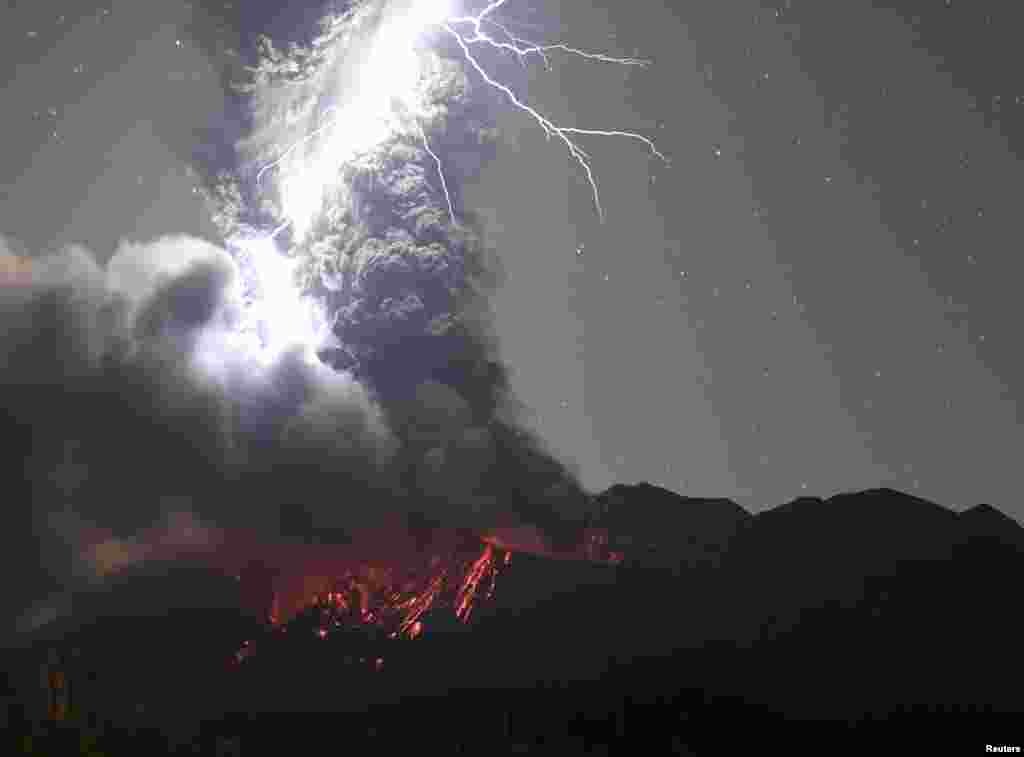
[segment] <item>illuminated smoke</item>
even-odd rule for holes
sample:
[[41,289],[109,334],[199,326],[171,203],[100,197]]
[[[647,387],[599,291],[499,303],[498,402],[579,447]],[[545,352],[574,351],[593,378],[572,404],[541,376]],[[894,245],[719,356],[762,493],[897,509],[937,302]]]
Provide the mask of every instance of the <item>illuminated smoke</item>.
[[[516,426],[516,411],[490,328],[486,297],[493,278],[493,264],[473,217],[461,204],[461,188],[493,153],[495,138],[493,119],[501,93],[479,78],[475,85],[465,57],[431,48],[424,33],[433,26],[442,38],[448,18],[460,24],[444,3],[384,4],[364,3],[340,17],[325,19],[322,34],[308,49],[279,54],[269,42],[244,91],[251,96],[258,124],[253,136],[239,146],[253,165],[254,197],[247,202],[224,181],[212,191],[226,240],[243,249],[260,242],[257,230],[261,225],[290,265],[296,260],[297,299],[315,302],[334,342],[310,331],[305,345],[335,370],[347,371],[372,390],[399,442],[396,463],[400,485],[430,517],[482,524],[500,514],[543,513],[554,500],[567,499],[579,505],[584,496],[570,473]],[[253,279],[265,278],[257,256],[247,255]],[[521,483],[521,490],[507,487],[509,475]],[[474,46],[486,39],[482,32],[473,35]],[[273,311],[255,299],[252,308]]]
[[[249,159],[237,176],[215,176],[206,189],[223,246],[179,236],[122,246],[105,267],[81,248],[6,267],[0,308],[0,421],[5,440],[25,464],[10,493],[24,508],[4,512],[4,545],[12,556],[19,534],[46,534],[43,559],[57,588],[76,576],[91,580],[158,555],[140,531],[182,511],[220,529],[249,528],[266,538],[339,541],[393,513],[421,522],[478,528],[533,522],[554,535],[567,514],[582,513],[587,498],[570,471],[521,428],[491,327],[487,296],[496,279],[495,261],[462,197],[463,188],[495,150],[494,113],[505,104],[520,109],[560,142],[586,173],[599,215],[604,216],[589,155],[573,140],[577,135],[625,136],[664,156],[641,134],[557,125],[489,73],[481,54],[489,49],[514,53],[523,62],[561,52],[601,64],[644,65],[644,61],[591,53],[563,44],[539,45],[510,35],[493,15],[506,3],[494,2],[476,15],[458,16],[448,2],[374,1],[322,22],[322,34],[308,47],[278,53],[268,41],[243,90],[250,98],[257,127],[238,148]],[[469,617],[475,596],[492,589],[490,547],[446,579],[459,618]],[[411,634],[436,594],[428,586],[394,600],[403,610],[402,632]],[[500,41],[488,36],[487,24],[505,34]],[[431,46],[446,38],[455,49]]]
[[322,117],[323,123],[282,151],[280,155],[260,169],[256,176],[258,183],[269,169],[278,169],[281,202],[281,213],[297,242],[305,238],[323,207],[328,191],[337,186],[338,173],[345,164],[361,153],[374,149],[399,129],[398,114],[404,110],[407,118],[428,115],[416,111],[421,99],[419,89],[422,79],[420,40],[426,29],[450,16],[451,0],[419,0],[405,3],[366,2],[344,17],[344,28],[331,30],[332,39],[324,51],[326,59],[317,73],[326,77],[320,90],[314,92],[316,98],[327,97],[334,102]]
[[[589,61],[631,66],[647,66],[651,61],[588,51],[562,43],[542,44],[519,38],[492,17],[508,0],[495,0],[475,14],[455,15],[452,0],[407,0],[393,3],[366,2],[345,17],[347,35],[320,38],[330,70],[341,57],[353,75],[350,86],[332,96],[340,102],[324,110],[317,125],[284,149],[278,157],[261,167],[256,175],[258,183],[271,168],[280,171],[281,215],[299,242],[307,236],[335,180],[340,167],[361,153],[374,149],[403,127],[397,116],[402,112],[422,133],[421,121],[430,117],[422,98],[421,86],[428,73],[422,59],[427,52],[421,44],[425,34],[435,28],[442,30],[456,42],[465,61],[486,84],[538,124],[548,137],[560,140],[585,173],[600,220],[605,216],[590,156],[571,135],[618,136],[640,141],[663,162],[669,161],[648,137],[624,130],[566,126],[556,122],[520,98],[510,86],[491,75],[472,48],[483,47],[512,53],[525,65],[532,53],[549,66],[548,53],[560,52]],[[496,39],[485,30],[485,23],[503,32],[505,40]],[[431,151],[423,134],[424,147]],[[449,211],[455,220],[449,197]],[[355,36],[362,44],[352,44]]]

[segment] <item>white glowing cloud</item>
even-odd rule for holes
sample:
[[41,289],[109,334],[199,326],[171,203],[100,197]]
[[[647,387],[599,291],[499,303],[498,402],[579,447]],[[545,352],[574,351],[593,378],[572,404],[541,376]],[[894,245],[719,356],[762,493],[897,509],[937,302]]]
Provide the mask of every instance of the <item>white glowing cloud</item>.
[[[492,17],[508,0],[494,0],[473,15],[455,16],[454,0],[407,0],[388,3],[382,0],[377,9],[384,9],[365,54],[348,66],[353,76],[333,93],[339,105],[331,107],[329,120],[286,150],[277,160],[261,169],[261,174],[270,168],[280,168],[279,184],[283,214],[297,241],[304,239],[322,208],[329,189],[337,184],[338,169],[353,157],[383,142],[393,132],[396,107],[417,118],[417,86],[425,74],[417,46],[423,32],[436,28],[453,37],[465,60],[480,76],[486,84],[504,94],[510,103],[533,119],[547,134],[560,140],[587,176],[599,218],[604,220],[597,179],[588,153],[575,140],[576,135],[627,137],[644,143],[654,155],[666,163],[670,162],[646,136],[618,129],[580,128],[560,125],[520,98],[510,87],[490,75],[472,50],[478,46],[514,54],[524,64],[531,55],[539,56],[550,68],[548,53],[559,52],[590,61],[645,67],[650,61],[587,51],[561,43],[539,44],[517,37]],[[497,39],[485,30],[485,23],[498,29],[507,39]]]
[[311,351],[322,345],[329,335],[329,329],[320,304],[302,295],[295,276],[296,261],[281,254],[272,235],[248,240],[236,240],[235,244],[245,251],[260,296],[251,306],[249,315],[265,352],[273,356],[293,347],[301,347]]
[[[455,0],[378,0],[364,6],[366,12],[352,20],[352,35],[338,37],[326,58],[324,79],[316,76],[298,86],[271,90],[270,126],[290,129],[291,119],[302,120],[322,96],[335,103],[320,115],[320,122],[258,171],[257,184],[268,171],[275,172],[282,224],[265,238],[241,243],[249,254],[263,298],[251,308],[264,350],[273,356],[297,344],[315,350],[329,332],[321,309],[301,297],[294,280],[293,263],[279,254],[273,239],[288,226],[294,243],[301,244],[322,212],[331,192],[338,192],[342,166],[382,144],[400,129],[413,129],[436,164],[452,221],[456,220],[440,157],[432,150],[423,127],[426,84],[430,77],[420,46],[423,33],[432,30],[453,37],[467,63],[488,86],[502,93],[512,105],[532,118],[549,136],[558,138],[587,175],[599,217],[605,219],[589,154],[574,140],[578,136],[619,136],[641,141],[657,158],[669,162],[648,137],[617,129],[597,129],[561,126],[521,99],[510,87],[490,75],[474,51],[479,48],[510,52],[525,62],[533,54],[547,62],[547,54],[559,52],[586,60],[625,65],[647,65],[647,61],[589,52],[560,43],[543,45],[518,38],[492,17],[508,0],[494,0],[473,15],[456,16]],[[485,23],[501,31],[507,40],[496,39],[486,31]]]
[[308,143],[307,150],[294,152],[281,164],[282,174],[279,180],[283,216],[289,221],[293,237],[299,242],[305,237],[322,208],[326,194],[337,182],[339,168],[354,157],[377,146],[394,133],[396,108],[414,112],[418,96],[418,85],[423,75],[421,56],[417,48],[419,40],[424,31],[443,22],[453,11],[452,0],[413,0],[404,7],[393,7],[383,16],[362,60],[353,63],[350,82],[343,91],[333,92],[337,106],[316,140]]

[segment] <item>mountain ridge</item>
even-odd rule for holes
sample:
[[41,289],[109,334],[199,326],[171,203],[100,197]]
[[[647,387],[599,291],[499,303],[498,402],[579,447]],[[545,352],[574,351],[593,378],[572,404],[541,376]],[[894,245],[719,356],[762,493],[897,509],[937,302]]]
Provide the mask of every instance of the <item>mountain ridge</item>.
[[[736,717],[844,723],[899,722],[913,711],[984,714],[1022,712],[1020,638],[1024,637],[1024,612],[1005,592],[1024,571],[1024,528],[994,507],[982,504],[961,512],[891,489],[875,489],[820,498],[802,497],[754,515],[727,499],[685,497],[649,484],[613,487],[595,497],[594,513],[583,525],[586,539],[606,529],[610,548],[629,548],[622,562],[516,550],[496,582],[494,599],[477,607],[468,633],[460,633],[451,608],[438,607],[421,616],[422,632],[411,642],[349,632],[325,635],[318,607],[270,632],[260,631],[237,615],[218,615],[197,602],[194,614],[174,609],[138,622],[109,615],[79,632],[69,626],[17,654],[21,665],[46,648],[78,645],[110,684],[89,695],[118,713],[129,713],[138,699],[166,709],[197,679],[209,678],[199,718],[223,711],[270,714],[288,711],[348,712],[407,707],[409,693],[440,703],[462,690],[467,707],[479,708],[482,722],[492,722],[499,699],[558,732],[560,719],[621,710],[623,699],[648,703],[647,728],[674,734],[681,707],[690,717],[688,728],[708,747]],[[208,661],[230,656],[233,624],[259,635],[229,672]],[[196,660],[181,644],[209,646]],[[551,700],[522,692],[562,691]],[[339,693],[337,670],[352,684]],[[18,680],[31,689],[32,668]],[[155,653],[177,662],[146,662]],[[213,622],[210,634],[194,629]],[[203,583],[192,574],[189,587]]]

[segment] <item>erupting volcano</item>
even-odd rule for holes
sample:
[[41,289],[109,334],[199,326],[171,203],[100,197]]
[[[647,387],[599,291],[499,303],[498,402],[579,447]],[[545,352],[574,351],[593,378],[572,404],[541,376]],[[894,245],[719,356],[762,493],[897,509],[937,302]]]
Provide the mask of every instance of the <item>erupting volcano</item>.
[[[463,183],[479,170],[494,145],[493,110],[500,98],[530,115],[547,134],[557,136],[588,177],[598,212],[604,217],[588,155],[573,141],[579,135],[625,136],[644,143],[663,160],[651,141],[634,133],[561,127],[528,105],[484,68],[477,51],[509,52],[523,60],[559,52],[593,61],[631,66],[647,62],[518,39],[496,40],[485,31],[505,0],[463,17],[441,0],[358,3],[340,16],[327,18],[310,48],[282,55],[265,39],[262,57],[241,89],[253,102],[257,128],[238,150],[257,171],[212,175],[207,198],[238,272],[226,319],[198,335],[191,358],[203,380],[231,397],[257,396],[257,403],[239,406],[240,462],[282,468],[281,451],[266,434],[283,431],[294,470],[336,474],[368,497],[358,507],[383,523],[353,530],[345,547],[317,537],[317,546],[271,547],[233,527],[219,532],[221,554],[248,554],[240,571],[247,595],[270,602],[259,613],[280,625],[313,606],[324,616],[320,632],[353,625],[377,628],[392,637],[416,637],[426,611],[445,606],[464,624],[493,591],[499,573],[517,550],[614,562],[605,535],[579,529],[587,498],[572,475],[516,424],[503,367],[497,362],[485,312],[490,262],[476,221],[461,199]],[[299,378],[298,393],[325,392],[291,417],[275,418],[281,396],[258,385],[291,362]],[[551,547],[547,528],[574,531],[567,546]],[[366,391],[367,408],[352,408],[349,397],[329,396]],[[409,518],[432,521],[431,527],[410,529]],[[290,504],[281,521],[310,507]],[[360,519],[351,512],[337,519],[347,527]],[[294,500],[275,473],[278,494]],[[425,44],[439,34],[450,48]]]
[[[466,626],[494,596],[503,573],[511,567],[515,553],[539,556],[549,560],[618,565],[624,554],[611,548],[607,528],[583,527],[569,541],[557,547],[537,528],[522,526],[490,529],[486,532],[426,525],[414,528],[398,517],[378,528],[361,530],[345,543],[314,544],[267,541],[254,531],[221,529],[204,525],[186,513],[171,514],[164,524],[143,531],[130,540],[120,540],[108,531],[91,530],[81,556],[108,580],[143,565],[198,564],[238,581],[243,610],[270,628],[284,633],[296,619],[322,639],[340,630],[393,639],[415,639],[423,630],[422,617],[433,612]],[[236,653],[236,662],[248,659],[257,647],[248,642]]]
[[[323,0],[323,4],[124,1],[90,21],[43,10],[31,22],[2,24],[11,98],[0,233],[32,234],[30,245],[0,235],[0,442],[7,456],[0,507],[0,561],[6,581],[0,674],[0,723],[17,725],[23,752],[65,753],[64,740],[96,754],[163,754],[156,741],[110,746],[164,728],[189,742],[193,723],[234,720],[206,740],[217,753],[254,752],[258,728],[290,741],[263,750],[300,752],[273,713],[328,712],[308,729],[337,749],[378,752],[515,753],[528,740],[544,753],[675,752],[763,751],[776,718],[885,721],[919,702],[944,716],[961,706],[1020,713],[1024,619],[1011,590],[1024,565],[1020,511],[968,506],[968,496],[1016,498],[1013,372],[997,375],[1013,316],[986,288],[1012,281],[982,235],[1014,219],[1010,174],[991,173],[1005,149],[957,119],[992,95],[991,79],[963,92],[954,68],[915,58],[912,77],[881,53],[897,33],[878,3],[789,4],[695,3],[541,4],[527,0]],[[686,171],[667,174],[668,157],[639,130],[676,139]],[[944,11],[958,44],[975,4],[946,2]],[[957,511],[888,487],[946,490]],[[854,6],[872,6],[858,34],[843,27]],[[632,43],[673,61],[651,72]],[[915,20],[907,45],[924,52],[929,31]],[[250,737],[243,750],[220,747],[223,734]],[[834,82],[811,61],[834,55]],[[17,140],[22,120],[41,140]],[[7,3],[19,15],[45,3]],[[938,101],[947,89],[961,116]]]
[[[666,160],[647,138],[631,132],[563,126],[544,115],[496,74],[503,55],[524,64],[559,54],[594,65],[644,66],[647,61],[528,41],[506,31],[497,17],[506,0],[471,13],[445,0],[363,0],[323,19],[317,37],[284,53],[262,37],[252,66],[230,83],[249,123],[244,138],[227,145],[228,165],[198,164],[195,173],[219,237],[211,241],[173,235],[144,244],[125,241],[104,266],[80,247],[14,266],[25,279],[3,289],[4,331],[0,355],[11,369],[0,376],[5,426],[28,460],[23,494],[63,550],[71,549],[75,582],[92,586],[133,566],[196,555],[242,579],[262,614],[284,622],[315,600],[392,634],[411,637],[427,608],[449,604],[462,623],[471,618],[510,552],[525,550],[563,556],[600,553],[600,537],[580,535],[589,499],[573,470],[527,427],[498,350],[489,298],[499,280],[497,258],[466,198],[466,187],[496,150],[498,107],[516,108],[566,151],[587,180],[598,216],[605,217],[589,155],[577,140],[622,136]],[[19,627],[35,629],[55,611],[26,612]]]
[[[463,535],[461,542],[442,545],[436,540],[414,555],[420,557],[419,565],[409,554],[401,564],[383,564],[379,561],[357,564],[344,570],[338,557],[316,567],[333,569],[330,575],[305,573],[316,568],[300,557],[289,561],[289,568],[303,573],[292,575],[278,575],[274,582],[269,622],[284,633],[298,617],[308,621],[301,626],[307,632],[311,624],[316,637],[325,640],[336,632],[348,633],[357,632],[369,637],[380,635],[389,638],[414,639],[424,631],[421,620],[428,612],[444,609],[454,614],[459,622],[468,623],[474,611],[493,596],[500,572],[511,562],[511,554],[480,541],[471,535]],[[240,663],[249,658],[259,646],[246,642],[234,657]],[[257,570],[243,574],[242,581],[258,582],[266,578]],[[262,587],[244,586],[243,591]]]
[[332,623],[343,625],[372,624],[394,637],[415,638],[417,621],[428,610],[440,608],[450,609],[458,620],[468,624],[476,608],[494,596],[500,574],[512,563],[514,550],[555,559],[584,560],[614,565],[622,561],[622,554],[609,549],[607,531],[589,528],[577,547],[559,552],[543,546],[541,534],[529,529],[503,529],[481,536],[472,531],[433,530],[427,537],[428,542],[398,527],[385,532],[360,535],[361,546],[302,546],[279,550],[276,566],[267,565],[265,548],[238,572],[246,596],[253,598],[249,610],[257,610],[274,625],[285,623],[312,605],[329,611]]
[[[309,548],[297,548],[275,576],[260,575],[260,568],[241,577],[258,585],[270,578],[272,597],[268,618],[273,625],[285,624],[303,611],[316,607],[323,617],[323,635],[341,627],[373,626],[391,637],[415,638],[421,630],[420,618],[431,609],[450,609],[461,622],[468,622],[475,609],[493,595],[500,572],[511,562],[512,554],[481,541],[473,534],[447,534],[433,538],[428,545],[405,543],[392,531],[392,549],[407,548],[399,561],[387,562],[383,548],[372,557],[359,559],[338,547],[322,550],[322,556],[306,553]],[[244,591],[258,587],[245,586]]]

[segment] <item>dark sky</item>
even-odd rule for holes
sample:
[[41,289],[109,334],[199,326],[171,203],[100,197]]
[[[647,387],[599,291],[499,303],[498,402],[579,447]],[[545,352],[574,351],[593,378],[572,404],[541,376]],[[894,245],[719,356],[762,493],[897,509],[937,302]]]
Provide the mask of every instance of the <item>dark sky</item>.
[[[522,34],[654,59],[645,70],[555,57],[553,70],[514,73],[531,101],[564,124],[649,133],[673,160],[667,169],[632,140],[587,136],[608,220],[599,224],[586,184],[562,147],[511,108],[502,118],[504,145],[466,199],[486,216],[508,278],[496,300],[497,324],[516,392],[535,410],[535,425],[561,457],[576,464],[588,488],[646,479],[692,495],[729,496],[754,511],[800,494],[822,495],[886,484],[956,508],[987,500],[1024,520],[1015,474],[1024,442],[1019,405],[1023,368],[1015,332],[1020,320],[1017,204],[1021,195],[1024,107],[1012,2],[787,0],[673,3],[637,0],[604,10],[582,1],[510,0],[506,19],[523,23]],[[239,2],[241,9],[131,0],[95,4],[9,1],[0,14],[0,91],[5,139],[0,144],[0,232],[36,251],[79,241],[105,259],[121,237],[144,239],[166,232],[212,233],[188,173],[192,152],[213,130],[228,134],[217,50],[262,29],[283,40],[305,35],[279,7]]]

